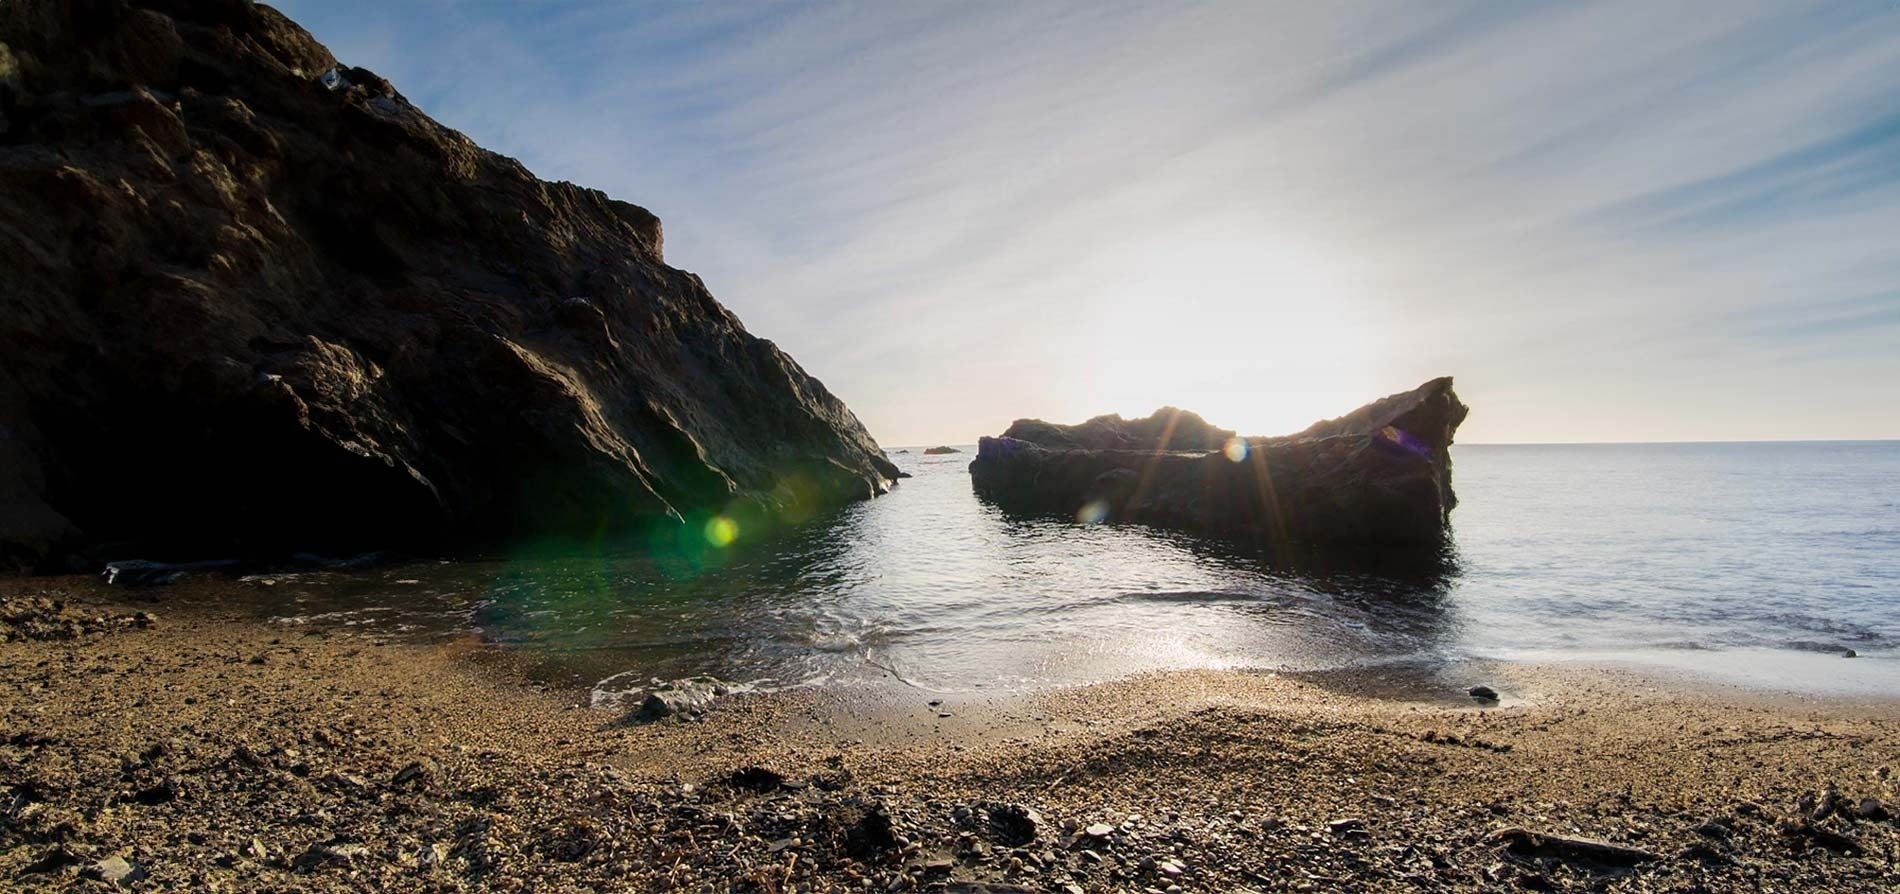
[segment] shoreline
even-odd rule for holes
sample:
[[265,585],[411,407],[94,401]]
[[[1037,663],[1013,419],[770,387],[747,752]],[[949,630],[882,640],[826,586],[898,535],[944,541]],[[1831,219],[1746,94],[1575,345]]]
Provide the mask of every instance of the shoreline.
[[[79,888],[127,866],[127,887],[247,890],[1078,890],[1682,890],[1702,886],[1887,891],[1899,882],[1900,826],[1859,812],[1900,808],[1900,702],[1752,692],[1606,667],[1462,664],[1453,672],[1371,667],[1342,672],[1173,671],[1029,694],[936,698],[826,687],[729,696],[698,720],[622,725],[619,712],[586,707],[586,692],[535,680],[531,658],[466,641],[393,644],[149,604],[105,604],[92,594],[65,609],[76,638],[9,640],[0,651],[0,677],[14,698],[0,719],[0,886]],[[1469,677],[1501,690],[1500,707],[1418,695],[1452,691]],[[1521,838],[1510,830],[1612,842],[1625,850],[1586,854],[1559,839]]]

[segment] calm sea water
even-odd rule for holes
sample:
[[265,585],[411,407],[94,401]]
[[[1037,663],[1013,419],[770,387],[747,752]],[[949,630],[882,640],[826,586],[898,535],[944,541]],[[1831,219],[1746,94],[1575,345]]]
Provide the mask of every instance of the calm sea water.
[[973,496],[966,467],[971,455],[892,457],[914,476],[886,497],[850,508],[764,547],[738,547],[690,557],[610,545],[589,555],[524,555],[491,562],[419,563],[359,572],[284,576],[257,592],[256,610],[283,623],[415,637],[466,637],[538,652],[580,680],[670,678],[702,673],[771,685],[894,682],[940,692],[1024,688],[1098,680],[1150,669],[1231,666],[1313,669],[1372,663],[1446,662],[1465,658],[1635,660],[1792,690],[1900,693],[1900,442],[1460,447],[1455,448],[1454,546],[1442,565],[1327,571],[1281,569],[1240,548],[1160,530],[1009,516]]

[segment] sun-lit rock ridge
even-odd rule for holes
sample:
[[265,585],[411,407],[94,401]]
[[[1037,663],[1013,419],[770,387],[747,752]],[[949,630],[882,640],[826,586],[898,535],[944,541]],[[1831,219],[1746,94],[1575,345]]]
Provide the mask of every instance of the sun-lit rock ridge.
[[277,10],[242,0],[15,0],[0,6],[0,427],[0,566],[47,567],[48,557],[113,541],[197,552],[448,543],[651,528],[725,512],[744,531],[882,492],[897,473],[849,409],[770,342],[750,335],[694,275],[664,264],[660,221],[647,210],[570,183],[548,182],[429,118],[375,73],[347,66]]
[[970,470],[976,492],[999,505],[1020,511],[1070,514],[1083,521],[1124,521],[1187,529],[1296,551],[1299,545],[1434,545],[1443,539],[1456,498],[1451,486],[1450,444],[1467,411],[1446,376],[1288,436],[1238,438],[1185,411],[1166,409],[1130,424],[1117,417],[1097,417],[1074,427],[1022,419],[1003,437],[982,439]]
[[1059,448],[1188,451],[1205,451],[1217,449],[1237,433],[1211,425],[1194,412],[1163,406],[1148,417],[1130,420],[1114,414],[1098,416],[1076,425],[1063,425],[1036,419],[1018,419],[1003,433],[1003,437],[1032,442],[1044,447]]

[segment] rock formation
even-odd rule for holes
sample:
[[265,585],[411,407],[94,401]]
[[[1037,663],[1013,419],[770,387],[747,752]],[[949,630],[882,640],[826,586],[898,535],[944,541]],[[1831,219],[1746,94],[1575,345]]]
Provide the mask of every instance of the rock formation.
[[1115,414],[1094,417],[1078,425],[1061,425],[1037,419],[1018,419],[1001,436],[1026,441],[1054,449],[1173,451],[1206,451],[1218,449],[1237,434],[1233,431],[1217,428],[1193,412],[1164,406],[1146,418],[1127,420]]
[[963,452],[955,448],[947,446],[937,446],[928,448],[922,452],[926,455],[944,455],[957,454]]
[[1290,436],[1239,439],[1186,412],[1169,409],[1133,423],[1102,416],[1072,427],[1025,419],[1012,425],[1005,437],[983,438],[970,469],[976,492],[1001,506],[1022,511],[1071,515],[1083,521],[1126,521],[1181,528],[1291,549],[1296,544],[1347,545],[1432,545],[1441,541],[1456,499],[1452,490],[1449,446],[1468,409],[1456,398],[1450,378],[1439,378]]
[[848,409],[771,342],[750,335],[695,276],[663,263],[661,222],[647,210],[570,183],[550,183],[430,119],[375,73],[347,66],[278,11],[242,0],[15,0],[0,6],[0,419],[0,566],[48,567],[48,556],[117,540],[182,554],[456,542],[549,534],[595,535],[727,511],[764,526],[884,491],[897,472]]

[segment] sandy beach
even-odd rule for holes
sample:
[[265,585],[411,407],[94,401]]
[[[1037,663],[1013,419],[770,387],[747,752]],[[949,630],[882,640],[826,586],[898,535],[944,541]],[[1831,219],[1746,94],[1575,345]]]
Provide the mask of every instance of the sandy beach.
[[[477,890],[1415,891],[1420,890],[1892,891],[1899,882],[1900,829],[1889,815],[1900,792],[1900,709],[1888,701],[1807,700],[1710,687],[1613,668],[1498,666],[1289,675],[1247,671],[1174,672],[1045,693],[932,703],[897,692],[816,689],[725,697],[700,719],[626,723],[624,710],[589,707],[587,692],[537,681],[527,658],[469,641],[422,647],[132,602],[80,579],[39,579],[8,584],[0,673],[9,696],[0,719],[0,888],[264,891]],[[1477,678],[1504,696],[1489,707],[1459,691]]]

